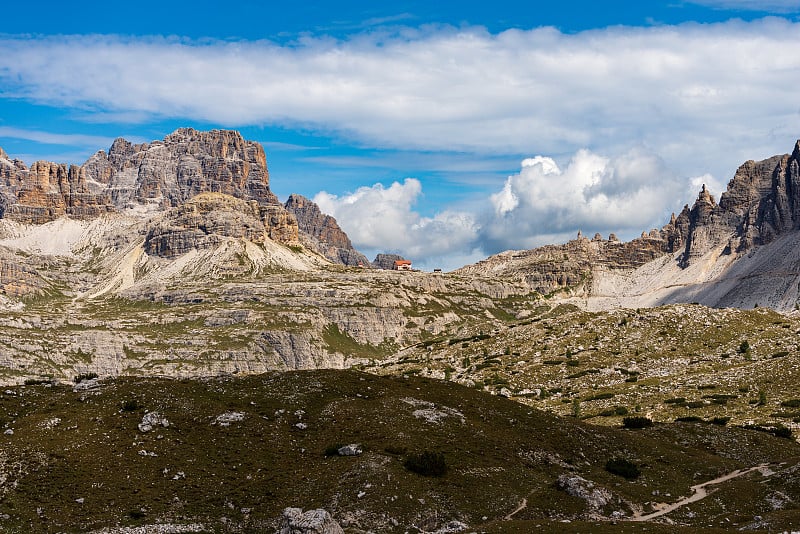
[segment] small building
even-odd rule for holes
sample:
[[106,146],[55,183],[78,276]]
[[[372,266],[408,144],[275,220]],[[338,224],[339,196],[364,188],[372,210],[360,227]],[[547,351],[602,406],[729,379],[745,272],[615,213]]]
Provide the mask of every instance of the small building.
[[394,260],[394,270],[404,271],[408,271],[412,270],[412,263],[410,260],[401,260]]

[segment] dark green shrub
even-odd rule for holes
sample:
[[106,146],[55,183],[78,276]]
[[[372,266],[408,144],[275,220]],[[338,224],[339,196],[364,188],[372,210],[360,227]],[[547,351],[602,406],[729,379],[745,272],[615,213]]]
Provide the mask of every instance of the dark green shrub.
[[335,444],[327,446],[325,450],[324,455],[327,459],[327,457],[338,456],[339,454],[338,450],[344,446],[345,445],[339,444]]
[[34,379],[36,378],[29,378],[24,380],[24,385],[34,385],[51,384],[53,383],[52,379],[46,378]]
[[800,399],[792,399],[785,401],[781,402],[781,406],[786,407],[796,408],[800,407]]
[[90,380],[98,378],[98,377],[97,373],[93,372],[89,372],[87,373],[82,373],[74,377],[73,381],[77,384],[84,380]]
[[624,458],[617,457],[608,460],[605,465],[605,469],[610,473],[623,477],[628,480],[633,480],[639,477],[641,473],[638,467],[632,462]]
[[682,417],[679,417],[674,420],[677,422],[689,422],[693,423],[698,422],[703,422],[703,419],[697,416],[686,416]]
[[773,429],[773,433],[776,437],[785,438],[789,439],[792,438],[792,433],[791,429],[782,425],[779,425]]
[[404,463],[404,467],[408,470],[423,476],[436,477],[440,477],[445,475],[447,471],[447,466],[445,460],[444,454],[440,452],[424,451],[421,453],[415,453],[408,456]]
[[653,425],[653,421],[647,417],[641,416],[628,416],[623,418],[623,427],[627,429],[637,429],[649,427]]
[[727,425],[731,418],[729,417],[714,417],[709,421],[713,424],[723,426]]
[[395,455],[402,455],[406,454],[407,450],[407,448],[406,447],[390,445],[390,446],[385,447],[384,451],[390,454]]
[[749,342],[745,340],[740,344],[739,349],[739,353],[741,354],[745,354],[750,352],[750,347]]
[[666,404],[676,404],[680,405],[685,403],[687,398],[683,397],[675,397],[677,398],[672,398],[662,401]]
[[616,394],[612,392],[604,392],[606,393],[601,393],[593,395],[583,400],[588,401],[601,400],[613,398]]
[[138,402],[138,401],[134,399],[130,399],[123,402],[122,406],[122,410],[126,412],[133,412],[139,410],[142,406]]
[[621,416],[628,415],[629,411],[627,407],[623,406],[617,406],[614,410],[615,415]]

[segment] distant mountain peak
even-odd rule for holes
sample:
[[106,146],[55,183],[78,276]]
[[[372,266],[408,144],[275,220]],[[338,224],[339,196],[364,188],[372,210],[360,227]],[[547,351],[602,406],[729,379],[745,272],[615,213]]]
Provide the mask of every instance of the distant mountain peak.
[[[108,151],[99,150],[80,166],[36,161],[29,170],[22,162],[0,166],[0,217],[28,224],[42,224],[65,216],[73,219],[90,220],[106,213],[122,212],[149,216],[183,206],[192,199],[205,193],[218,193],[256,204],[258,215],[263,219],[268,237],[279,242],[294,243],[301,238],[311,249],[319,252],[331,261],[348,265],[369,264],[368,260],[353,249],[349,239],[333,218],[321,213],[318,207],[307,199],[297,205],[297,197],[288,203],[291,211],[281,203],[271,190],[265,152],[261,143],[245,140],[239,132],[232,130],[202,131],[186,127],[177,129],[160,140],[135,145],[122,137],[115,139]],[[156,248],[169,255],[192,244],[191,243]],[[302,216],[303,230],[298,226],[297,213]],[[0,157],[8,160],[6,153],[0,151]]]

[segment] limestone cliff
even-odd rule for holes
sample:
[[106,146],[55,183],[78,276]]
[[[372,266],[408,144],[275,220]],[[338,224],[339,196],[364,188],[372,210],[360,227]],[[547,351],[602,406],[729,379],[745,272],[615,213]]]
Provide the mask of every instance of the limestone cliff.
[[[121,212],[150,215],[181,207],[195,197],[205,193],[223,194],[245,201],[243,217],[250,217],[254,208],[270,239],[285,244],[300,243],[338,264],[370,266],[368,260],[355,249],[334,218],[322,213],[317,205],[299,195],[292,195],[284,206],[270,190],[266,156],[260,143],[244,140],[238,132],[226,130],[200,131],[182,127],[160,141],[134,144],[122,138],[116,139],[108,151],[98,151],[80,166],[38,161],[29,170],[21,160],[13,160],[0,148],[0,217],[28,224],[42,224],[65,216],[73,219],[91,220],[105,213]],[[169,214],[173,221],[188,227],[153,228],[148,243],[150,248],[169,255],[190,249],[202,233],[206,242],[215,240],[194,222],[182,220],[188,212],[181,215]]]
[[25,223],[40,224],[65,216],[77,219],[92,219],[103,213],[128,210],[139,211],[159,211],[181,206],[195,196],[204,193],[219,193],[255,203],[261,211],[268,228],[268,237],[281,242],[296,242],[298,238],[297,223],[269,189],[269,175],[263,146],[256,142],[244,140],[238,132],[225,130],[201,131],[182,127],[158,142],[133,144],[122,138],[115,140],[108,152],[99,151],[81,166],[58,164],[41,161],[34,163],[29,170],[20,160],[10,160],[4,152],[0,157],[0,216]]
[[337,222],[332,216],[322,213],[318,205],[312,201],[300,195],[292,194],[285,204],[286,210],[295,216],[302,236],[302,241],[310,248],[319,252],[335,263],[351,266],[370,266],[369,262],[364,255],[355,250],[349,238],[339,226]]
[[751,307],[758,303],[782,310],[794,309],[800,302],[797,243],[800,237],[800,146],[799,140],[791,154],[774,156],[759,162],[748,161],[738,169],[718,203],[704,185],[692,207],[686,206],[661,229],[654,229],[627,243],[622,243],[612,235],[606,241],[599,234],[590,240],[579,234],[577,239],[561,245],[550,245],[527,251],[507,251],[456,271],[461,274],[488,275],[515,279],[543,294],[556,293],[582,299],[582,303],[592,308],[603,309],[620,306],[640,307],[679,302],[698,302],[712,306]]
[[800,229],[800,141],[798,141],[792,154],[772,157],[759,162],[749,161],[740,166],[717,205],[704,188],[690,212],[690,222],[685,250],[680,263],[685,267],[715,247],[725,245],[727,253],[739,253],[749,251],[755,246],[764,245],[773,241],[780,235],[790,231]]

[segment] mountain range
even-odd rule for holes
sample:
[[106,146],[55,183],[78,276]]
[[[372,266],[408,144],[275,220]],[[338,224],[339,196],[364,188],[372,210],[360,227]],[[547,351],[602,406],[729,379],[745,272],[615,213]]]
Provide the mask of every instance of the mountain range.
[[29,168],[0,150],[0,472],[0,529],[10,531],[180,532],[309,531],[317,524],[327,532],[632,532],[763,531],[800,528],[797,443],[785,439],[800,427],[799,318],[800,141],[790,154],[742,164],[718,201],[706,190],[663,226],[628,242],[596,235],[525,251],[507,251],[449,273],[389,270],[399,257],[382,253],[370,264],[331,217],[310,200],[293,194],[282,204],[271,191],[264,148],[232,131],[183,129],[151,143],[132,144],[120,138],[79,167],[38,161]]
[[798,249],[800,222],[800,145],[799,141],[791,154],[775,156],[759,162],[749,161],[740,166],[717,203],[704,186],[693,205],[687,206],[660,229],[654,229],[629,242],[620,242],[612,233],[607,240],[597,233],[591,240],[581,235],[566,244],[548,246],[526,251],[508,251],[456,271],[465,274],[490,275],[514,279],[543,294],[558,293],[569,301],[594,310],[659,306],[664,304],[698,302],[707,306],[750,308],[760,305],[783,311],[792,311],[800,301],[800,275]]

